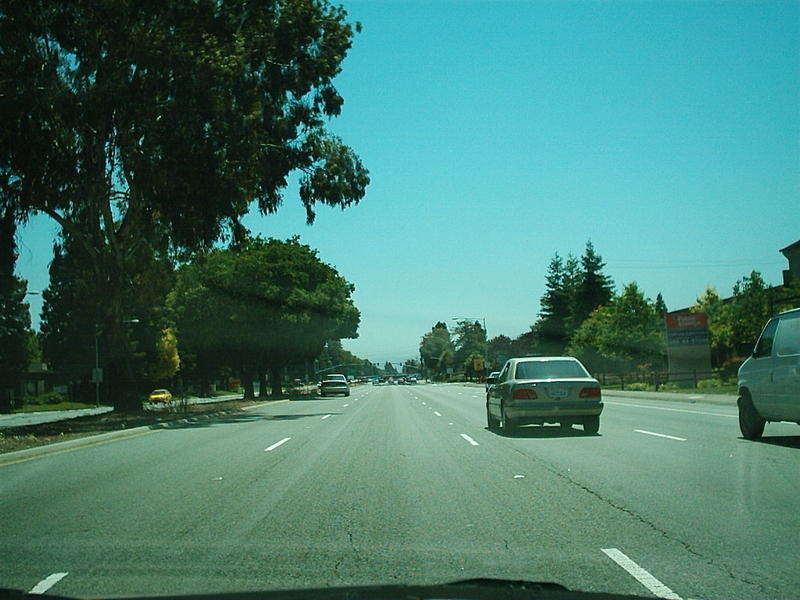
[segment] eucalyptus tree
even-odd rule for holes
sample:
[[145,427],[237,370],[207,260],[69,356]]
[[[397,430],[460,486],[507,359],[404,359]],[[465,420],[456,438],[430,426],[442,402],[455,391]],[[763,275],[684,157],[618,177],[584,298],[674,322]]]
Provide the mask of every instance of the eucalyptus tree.
[[[253,204],[264,215],[278,210],[291,172],[300,173],[299,195],[311,223],[318,203],[345,208],[360,201],[370,179],[357,154],[325,129],[326,120],[339,114],[344,101],[332,83],[360,25],[350,25],[344,8],[331,6],[326,0],[167,0],[156,2],[137,0],[0,0],[0,205],[12,205],[21,219],[33,213],[48,214],[83,251],[89,263],[94,294],[104,301],[95,321],[101,325],[119,381],[132,378],[124,327],[124,290],[135,284],[140,274],[132,257],[143,252],[189,252],[210,247],[221,238],[241,239],[245,233],[241,220]],[[115,396],[117,408],[137,408],[139,400],[120,385]]]

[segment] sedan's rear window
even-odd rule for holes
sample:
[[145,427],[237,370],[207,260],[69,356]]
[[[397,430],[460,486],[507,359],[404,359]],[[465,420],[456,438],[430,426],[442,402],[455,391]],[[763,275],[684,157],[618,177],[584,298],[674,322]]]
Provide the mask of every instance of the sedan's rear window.
[[572,361],[535,361],[518,363],[516,369],[516,379],[546,379],[577,378],[587,377],[588,375],[579,363]]

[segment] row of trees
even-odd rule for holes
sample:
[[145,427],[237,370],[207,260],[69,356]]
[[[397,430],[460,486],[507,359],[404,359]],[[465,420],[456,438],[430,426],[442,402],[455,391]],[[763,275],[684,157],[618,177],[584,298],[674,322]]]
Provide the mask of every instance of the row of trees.
[[193,363],[190,370],[212,375],[220,366],[232,366],[245,384],[245,396],[252,396],[254,378],[264,383],[268,373],[273,395],[280,395],[284,368],[315,361],[329,341],[356,337],[360,314],[350,298],[354,287],[330,266],[318,259],[316,253],[295,238],[286,242],[255,239],[236,249],[213,251],[179,270],[175,287],[169,294],[167,305],[175,317],[181,346]]
[[430,377],[440,380],[446,379],[448,372],[454,369],[463,370],[468,378],[483,373],[483,363],[485,355],[487,340],[486,330],[478,321],[462,320],[457,323],[452,332],[444,322],[438,322],[431,331],[423,336],[420,346],[421,363]]
[[[181,377],[200,383],[206,391],[210,381],[233,375],[243,381],[246,397],[254,396],[254,381],[260,381],[262,395],[266,394],[268,379],[274,394],[280,394],[285,369],[307,364],[320,357],[327,344],[357,336],[359,312],[350,298],[354,288],[334,268],[319,259],[316,252],[295,238],[285,241],[255,238],[226,249],[216,249],[198,255],[174,271],[166,261],[150,269],[151,279],[138,281],[127,304],[135,311],[120,324],[130,348],[130,367],[138,380],[153,384],[173,377],[180,367]],[[83,381],[85,394],[94,355],[92,350],[100,325],[94,322],[98,299],[94,296],[79,259],[60,247],[51,267],[51,285],[45,293],[45,306],[42,318],[42,343],[45,356],[55,370]],[[98,348],[103,365],[112,365],[114,358],[107,343]]]
[[[0,1],[0,215],[19,224],[35,213],[48,215],[61,227],[52,271],[77,280],[71,286],[57,280],[47,293],[47,352],[70,353],[58,344],[72,344],[76,361],[97,338],[105,350],[112,397],[118,410],[139,407],[136,380],[151,349],[171,345],[161,298],[172,287],[167,271],[220,244],[242,245],[248,237],[241,220],[253,205],[264,215],[278,211],[291,173],[300,173],[300,196],[311,224],[317,203],[344,208],[361,201],[370,177],[356,154],[325,128],[326,120],[339,114],[344,101],[333,84],[360,24],[350,25],[344,8],[331,6],[326,0],[198,2],[178,0],[144,3],[133,0],[65,2],[61,0]],[[84,303],[92,318],[77,318],[59,308]],[[2,365],[20,359],[4,342]],[[6,256],[1,277],[11,282]],[[6,298],[17,298],[19,291],[3,289]],[[151,329],[129,323],[134,316]],[[19,306],[18,301],[3,314],[12,315]]]
[[[666,368],[665,315],[668,309],[660,293],[654,301],[647,297],[636,282],[628,283],[617,293],[613,280],[602,272],[605,264],[589,240],[580,259],[570,254],[565,259],[556,253],[549,264],[538,318],[528,331],[514,338],[500,335],[489,340],[479,323],[459,323],[452,333],[442,321],[421,339],[420,352],[423,363],[435,377],[444,378],[449,370],[463,370],[468,377],[479,373],[474,368],[475,358],[488,356],[487,370],[496,369],[511,356],[569,354],[579,357],[592,371],[627,370],[645,365]],[[754,271],[736,283],[729,298],[723,300],[714,288],[707,289],[689,310],[707,312],[712,349],[712,364],[719,369],[733,364],[726,374],[732,373],[745,348],[755,342],[765,322],[775,311],[799,305],[800,282],[778,291],[765,283],[760,273]],[[777,295],[795,300],[782,301]]]

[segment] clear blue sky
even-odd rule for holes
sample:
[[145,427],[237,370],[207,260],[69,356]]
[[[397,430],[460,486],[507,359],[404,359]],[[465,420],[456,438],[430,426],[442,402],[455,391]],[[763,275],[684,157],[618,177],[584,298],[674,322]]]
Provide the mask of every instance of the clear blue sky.
[[[336,82],[345,102],[342,115],[329,126],[360,154],[373,179],[363,203],[343,211],[322,207],[312,228],[304,225],[304,211],[294,189],[288,191],[280,214],[247,219],[254,232],[282,239],[297,234],[356,286],[355,301],[362,314],[360,337],[343,344],[359,356],[383,363],[417,357],[420,338],[438,321],[459,317],[485,318],[489,335],[518,336],[536,320],[547,266],[554,253],[581,255],[590,238],[618,289],[635,280],[651,299],[661,292],[670,310],[689,306],[710,285],[726,296],[737,280],[757,269],[769,283],[780,285],[786,262],[778,250],[800,239],[800,1],[596,1],[343,1],[351,20],[364,24]],[[23,232],[18,269],[33,291],[45,287],[54,225],[38,218]],[[41,300],[31,296],[34,313]]]

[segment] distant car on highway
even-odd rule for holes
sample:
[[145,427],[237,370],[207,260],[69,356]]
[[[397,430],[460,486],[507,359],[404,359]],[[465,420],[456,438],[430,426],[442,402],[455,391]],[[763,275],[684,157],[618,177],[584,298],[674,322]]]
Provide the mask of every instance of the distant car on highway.
[[500,373],[499,371],[492,371],[485,381],[485,387],[487,391],[488,392],[490,385],[490,380],[492,380],[496,381],[496,380]]
[[520,425],[556,423],[565,428],[570,428],[575,424],[582,424],[585,433],[596,434],[599,430],[600,415],[603,409],[600,385],[577,359],[572,357],[532,357],[528,358],[513,358],[507,361],[497,378],[489,377],[486,406],[488,427],[493,430],[501,427],[509,432]]
[[156,389],[150,393],[148,399],[150,403],[170,402],[172,399],[172,394],[166,389]]
[[320,383],[320,395],[325,396],[335,394],[342,394],[345,396],[350,396],[350,386],[347,378],[345,375],[337,374],[330,374]]

